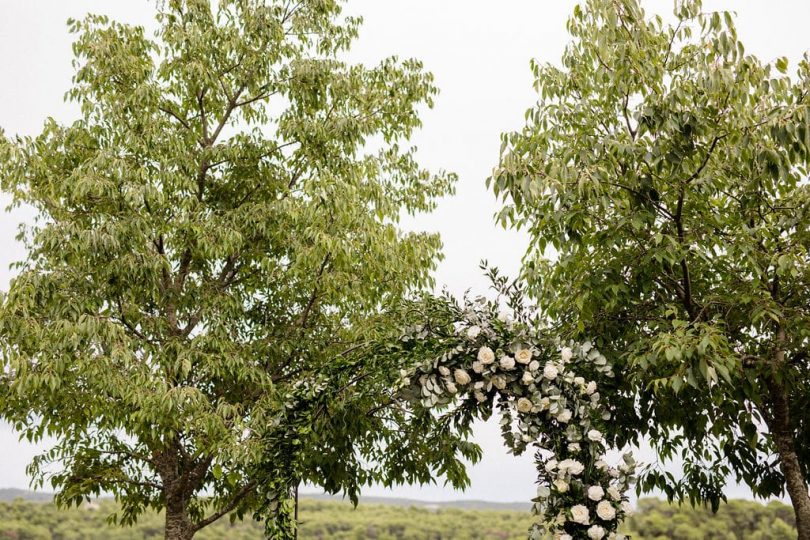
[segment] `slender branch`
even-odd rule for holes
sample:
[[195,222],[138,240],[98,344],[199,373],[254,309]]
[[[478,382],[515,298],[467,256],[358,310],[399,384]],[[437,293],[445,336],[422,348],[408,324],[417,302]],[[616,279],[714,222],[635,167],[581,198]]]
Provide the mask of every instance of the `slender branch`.
[[195,532],[213,523],[236,508],[241,501],[253,491],[256,485],[256,481],[250,481],[241,488],[225,506],[208,517],[194,524],[193,528]]
[[685,181],[687,184],[691,182],[698,177],[707,165],[718,143],[726,135],[719,135],[715,136],[702,162],[696,171]]
[[183,118],[178,114],[174,111],[167,107],[162,106],[158,106],[159,110],[173,117],[179,122],[187,129],[191,129],[190,125],[187,120]]
[[324,273],[330,259],[331,253],[327,253],[318,271],[316,278],[316,282],[306,306],[299,320],[299,327],[303,330],[306,326],[307,322],[315,303],[319,289],[320,280]]

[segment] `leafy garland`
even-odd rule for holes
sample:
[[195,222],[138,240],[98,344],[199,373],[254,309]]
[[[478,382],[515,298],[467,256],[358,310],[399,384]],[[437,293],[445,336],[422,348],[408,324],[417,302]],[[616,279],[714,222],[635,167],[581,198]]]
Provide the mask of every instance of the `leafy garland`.
[[[606,358],[589,343],[564,343],[548,337],[539,318],[522,305],[511,289],[510,313],[502,312],[499,301],[465,298],[463,305],[455,304],[455,319],[450,330],[430,323],[411,327],[401,338],[405,349],[412,343],[411,352],[440,352],[401,372],[401,393],[415,406],[446,412],[450,416],[487,417],[497,407],[504,441],[513,454],[521,454],[530,446],[534,448],[538,474],[538,489],[532,511],[541,518],[530,530],[530,539],[538,539],[548,532],[558,540],[623,538],[615,533],[622,520],[632,512],[626,493],[635,480],[636,462],[628,452],[617,467],[608,466],[605,456],[607,444],[603,434],[611,417],[598,392],[602,380],[614,377]],[[452,305],[455,301],[448,296],[444,300]],[[499,284],[506,291],[505,281]]]

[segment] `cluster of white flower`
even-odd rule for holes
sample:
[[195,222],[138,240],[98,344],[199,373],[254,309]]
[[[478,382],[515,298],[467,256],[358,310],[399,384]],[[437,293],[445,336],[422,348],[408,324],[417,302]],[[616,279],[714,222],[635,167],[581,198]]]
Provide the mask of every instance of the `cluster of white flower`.
[[606,441],[600,428],[610,419],[610,414],[602,404],[596,381],[587,379],[577,373],[589,373],[594,377],[614,377],[606,358],[589,343],[540,346],[540,337],[533,340],[525,326],[515,325],[506,317],[499,315],[496,322],[476,312],[475,318],[456,324],[457,337],[441,356],[424,362],[413,371],[403,373],[403,378],[425,407],[443,406],[459,400],[474,399],[473,404],[500,400],[501,423],[507,445],[516,453],[521,453],[530,445],[541,451],[538,455],[544,456],[538,463],[538,495],[534,500],[534,511],[543,518],[531,531],[531,538],[540,538],[548,532],[559,540],[621,538],[615,532],[620,522],[632,510],[625,495],[634,479],[635,463],[628,453],[619,467],[609,467],[605,460]]

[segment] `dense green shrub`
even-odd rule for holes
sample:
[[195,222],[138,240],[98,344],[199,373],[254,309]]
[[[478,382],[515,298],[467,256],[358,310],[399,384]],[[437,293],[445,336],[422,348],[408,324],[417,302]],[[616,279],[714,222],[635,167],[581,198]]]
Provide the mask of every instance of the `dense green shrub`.
[[[300,540],[524,540],[533,518],[527,512],[496,510],[481,510],[373,504],[362,504],[355,509],[343,502],[303,499],[300,508],[301,525]],[[677,507],[652,498],[639,501],[637,514],[628,520],[626,530],[636,540],[787,540],[795,538],[793,514],[789,507],[777,501],[765,505],[755,502],[734,500],[722,506],[716,515],[703,508]],[[59,510],[53,505],[18,500],[0,504],[0,540],[155,540],[163,538],[163,517],[156,513],[149,513],[132,528],[120,528],[107,525],[106,517],[116,509],[114,503],[107,501],[77,509]],[[257,540],[262,538],[262,526],[252,522],[229,523],[226,519],[198,533],[199,540]]]

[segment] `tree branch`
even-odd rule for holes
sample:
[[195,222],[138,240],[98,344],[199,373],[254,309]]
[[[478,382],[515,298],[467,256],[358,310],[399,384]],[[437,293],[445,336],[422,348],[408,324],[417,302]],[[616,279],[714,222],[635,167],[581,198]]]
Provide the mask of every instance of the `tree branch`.
[[225,515],[234,510],[243,499],[253,491],[256,485],[256,481],[250,481],[241,488],[225,506],[208,517],[194,524],[193,528],[195,532],[213,523]]

